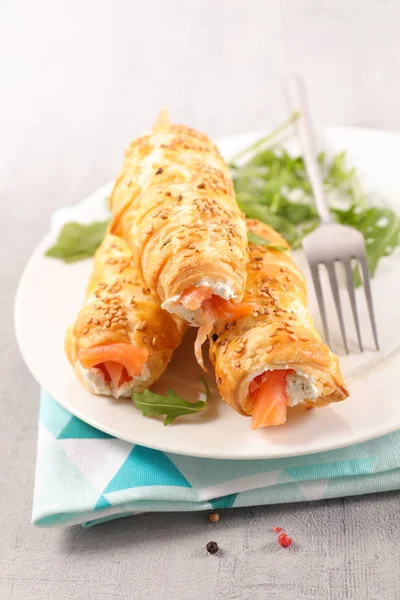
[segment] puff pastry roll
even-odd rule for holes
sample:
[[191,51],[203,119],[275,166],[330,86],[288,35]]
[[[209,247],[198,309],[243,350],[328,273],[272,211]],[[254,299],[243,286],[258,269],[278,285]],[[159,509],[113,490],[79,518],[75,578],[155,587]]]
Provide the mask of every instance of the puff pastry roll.
[[241,301],[246,278],[247,244],[245,219],[237,204],[229,171],[218,150],[206,135],[182,125],[171,124],[167,113],[162,112],[151,132],[133,141],[127,150],[121,172],[115,184],[110,201],[113,216],[112,231],[123,237],[138,256],[138,261],[147,285],[161,300],[163,309],[180,316],[191,325],[198,326],[210,321],[219,311],[234,310],[235,304]]
[[249,251],[248,275],[244,301],[253,304],[252,316],[225,323],[221,321],[215,324],[210,340],[210,358],[215,367],[217,382],[222,398],[240,414],[252,417],[252,428],[283,424],[286,419],[287,408],[303,402],[311,406],[320,406],[345,399],[349,395],[339,368],[338,358],[321,340],[307,308],[306,283],[303,275],[290,256],[287,242],[270,227],[255,220],[248,220],[248,230],[274,245],[285,247],[286,251],[275,250],[264,245],[257,245],[258,238],[253,236],[257,244],[250,244]]
[[92,274],[88,285],[85,301],[77,317],[75,324],[66,333],[65,348],[68,358],[81,382],[93,393],[109,395],[116,397],[129,396],[133,390],[142,392],[161,376],[172,356],[174,350],[181,342],[186,326],[181,319],[162,310],[158,300],[154,299],[139,273],[132,254],[125,241],[111,234],[107,233],[95,256]]

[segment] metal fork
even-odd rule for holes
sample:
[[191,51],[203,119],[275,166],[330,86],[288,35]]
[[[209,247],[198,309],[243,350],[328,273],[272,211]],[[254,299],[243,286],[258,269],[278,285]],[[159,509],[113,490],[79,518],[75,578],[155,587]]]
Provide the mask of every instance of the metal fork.
[[303,239],[303,248],[307,257],[311,272],[322,320],[326,343],[330,346],[330,339],[326,311],[320,277],[320,264],[325,265],[328,275],[336,308],[346,354],[349,350],[335,266],[337,262],[342,263],[345,272],[348,293],[355,324],[360,351],[363,352],[363,347],[360,324],[357,308],[353,274],[352,261],[356,260],[361,268],[362,277],[375,345],[379,351],[379,345],[366,254],[365,244],[363,236],[360,232],[353,228],[335,223],[332,218],[326,201],[323,184],[318,163],[313,130],[308,110],[304,85],[299,77],[292,77],[285,84],[285,91],[291,107],[299,112],[299,116],[296,122],[296,127],[308,176],[310,182],[316,209],[320,218],[320,225]]

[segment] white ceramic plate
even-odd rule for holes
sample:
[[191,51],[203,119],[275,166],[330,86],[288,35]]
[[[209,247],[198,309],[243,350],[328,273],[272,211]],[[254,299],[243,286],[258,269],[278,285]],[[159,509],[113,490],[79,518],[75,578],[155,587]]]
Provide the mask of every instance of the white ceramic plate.
[[[78,382],[64,354],[63,345],[65,329],[72,323],[83,300],[86,283],[91,270],[91,260],[69,265],[45,257],[44,252],[54,241],[61,224],[70,220],[86,222],[107,217],[105,199],[111,188],[108,184],[77,206],[62,209],[54,216],[50,231],[33,253],[22,276],[16,297],[15,318],[17,337],[22,354],[33,376],[62,405],[72,413],[93,426],[122,439],[165,451],[202,457],[236,459],[252,459],[284,457],[330,450],[374,438],[400,428],[400,409],[398,379],[400,366],[398,337],[400,332],[400,252],[383,260],[373,281],[373,289],[381,347],[380,353],[374,351],[362,292],[358,291],[359,306],[363,315],[363,330],[368,352],[357,354],[354,328],[349,328],[355,354],[341,357],[341,367],[352,396],[345,402],[314,410],[294,409],[289,411],[288,422],[282,427],[251,431],[249,419],[241,417],[221,401],[213,384],[210,406],[204,414],[179,419],[172,425],[165,428],[160,420],[143,417],[129,400],[118,401],[90,394]],[[330,128],[323,131],[321,147],[333,152],[347,149],[350,163],[358,167],[364,186],[370,192],[378,194],[391,204],[400,207],[400,179],[398,175],[398,158],[400,154],[400,135],[379,131],[348,128]],[[192,328],[156,389],[161,392],[168,386],[188,397],[195,398],[200,388],[198,381],[199,369],[193,358],[192,345],[195,333]],[[218,144],[223,154],[228,158],[261,134],[248,134],[223,139]],[[334,327],[333,342],[340,346],[340,337],[332,303],[327,311]],[[310,305],[318,327],[320,322],[309,277]],[[308,276],[303,254],[297,251],[295,257]]]

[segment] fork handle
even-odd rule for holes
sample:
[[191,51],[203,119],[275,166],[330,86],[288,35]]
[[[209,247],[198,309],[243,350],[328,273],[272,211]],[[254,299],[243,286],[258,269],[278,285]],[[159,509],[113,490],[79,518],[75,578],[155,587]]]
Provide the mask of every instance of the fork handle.
[[317,212],[322,223],[328,223],[333,221],[329,211],[326,200],[319,166],[317,160],[317,156],[314,132],[309,113],[304,84],[299,76],[291,76],[284,84],[284,88],[287,99],[293,110],[299,111],[299,116],[296,122],[296,127],[302,151],[307,173],[311,186]]

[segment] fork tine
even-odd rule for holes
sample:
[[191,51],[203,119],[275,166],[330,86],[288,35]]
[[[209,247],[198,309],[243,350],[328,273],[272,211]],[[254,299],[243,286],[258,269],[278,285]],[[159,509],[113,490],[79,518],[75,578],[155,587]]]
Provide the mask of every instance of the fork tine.
[[343,265],[345,269],[347,283],[347,287],[352,310],[356,328],[360,351],[363,352],[363,346],[362,342],[360,324],[358,314],[355,294],[354,279],[350,261],[344,261]]
[[366,297],[369,314],[376,348],[379,352],[379,344],[376,323],[374,312],[372,299],[372,295],[370,283],[370,279],[366,257],[363,255],[358,257],[362,271],[364,288]]
[[325,339],[327,345],[330,346],[330,340],[326,314],[325,306],[320,279],[319,268],[318,264],[311,265],[310,263],[310,267],[314,285],[315,292],[316,294],[320,312],[324,331],[324,335]]
[[338,286],[336,276],[334,263],[332,262],[326,264],[328,272],[331,287],[339,320],[340,328],[346,352],[348,355],[349,351],[347,340],[342,310]]

